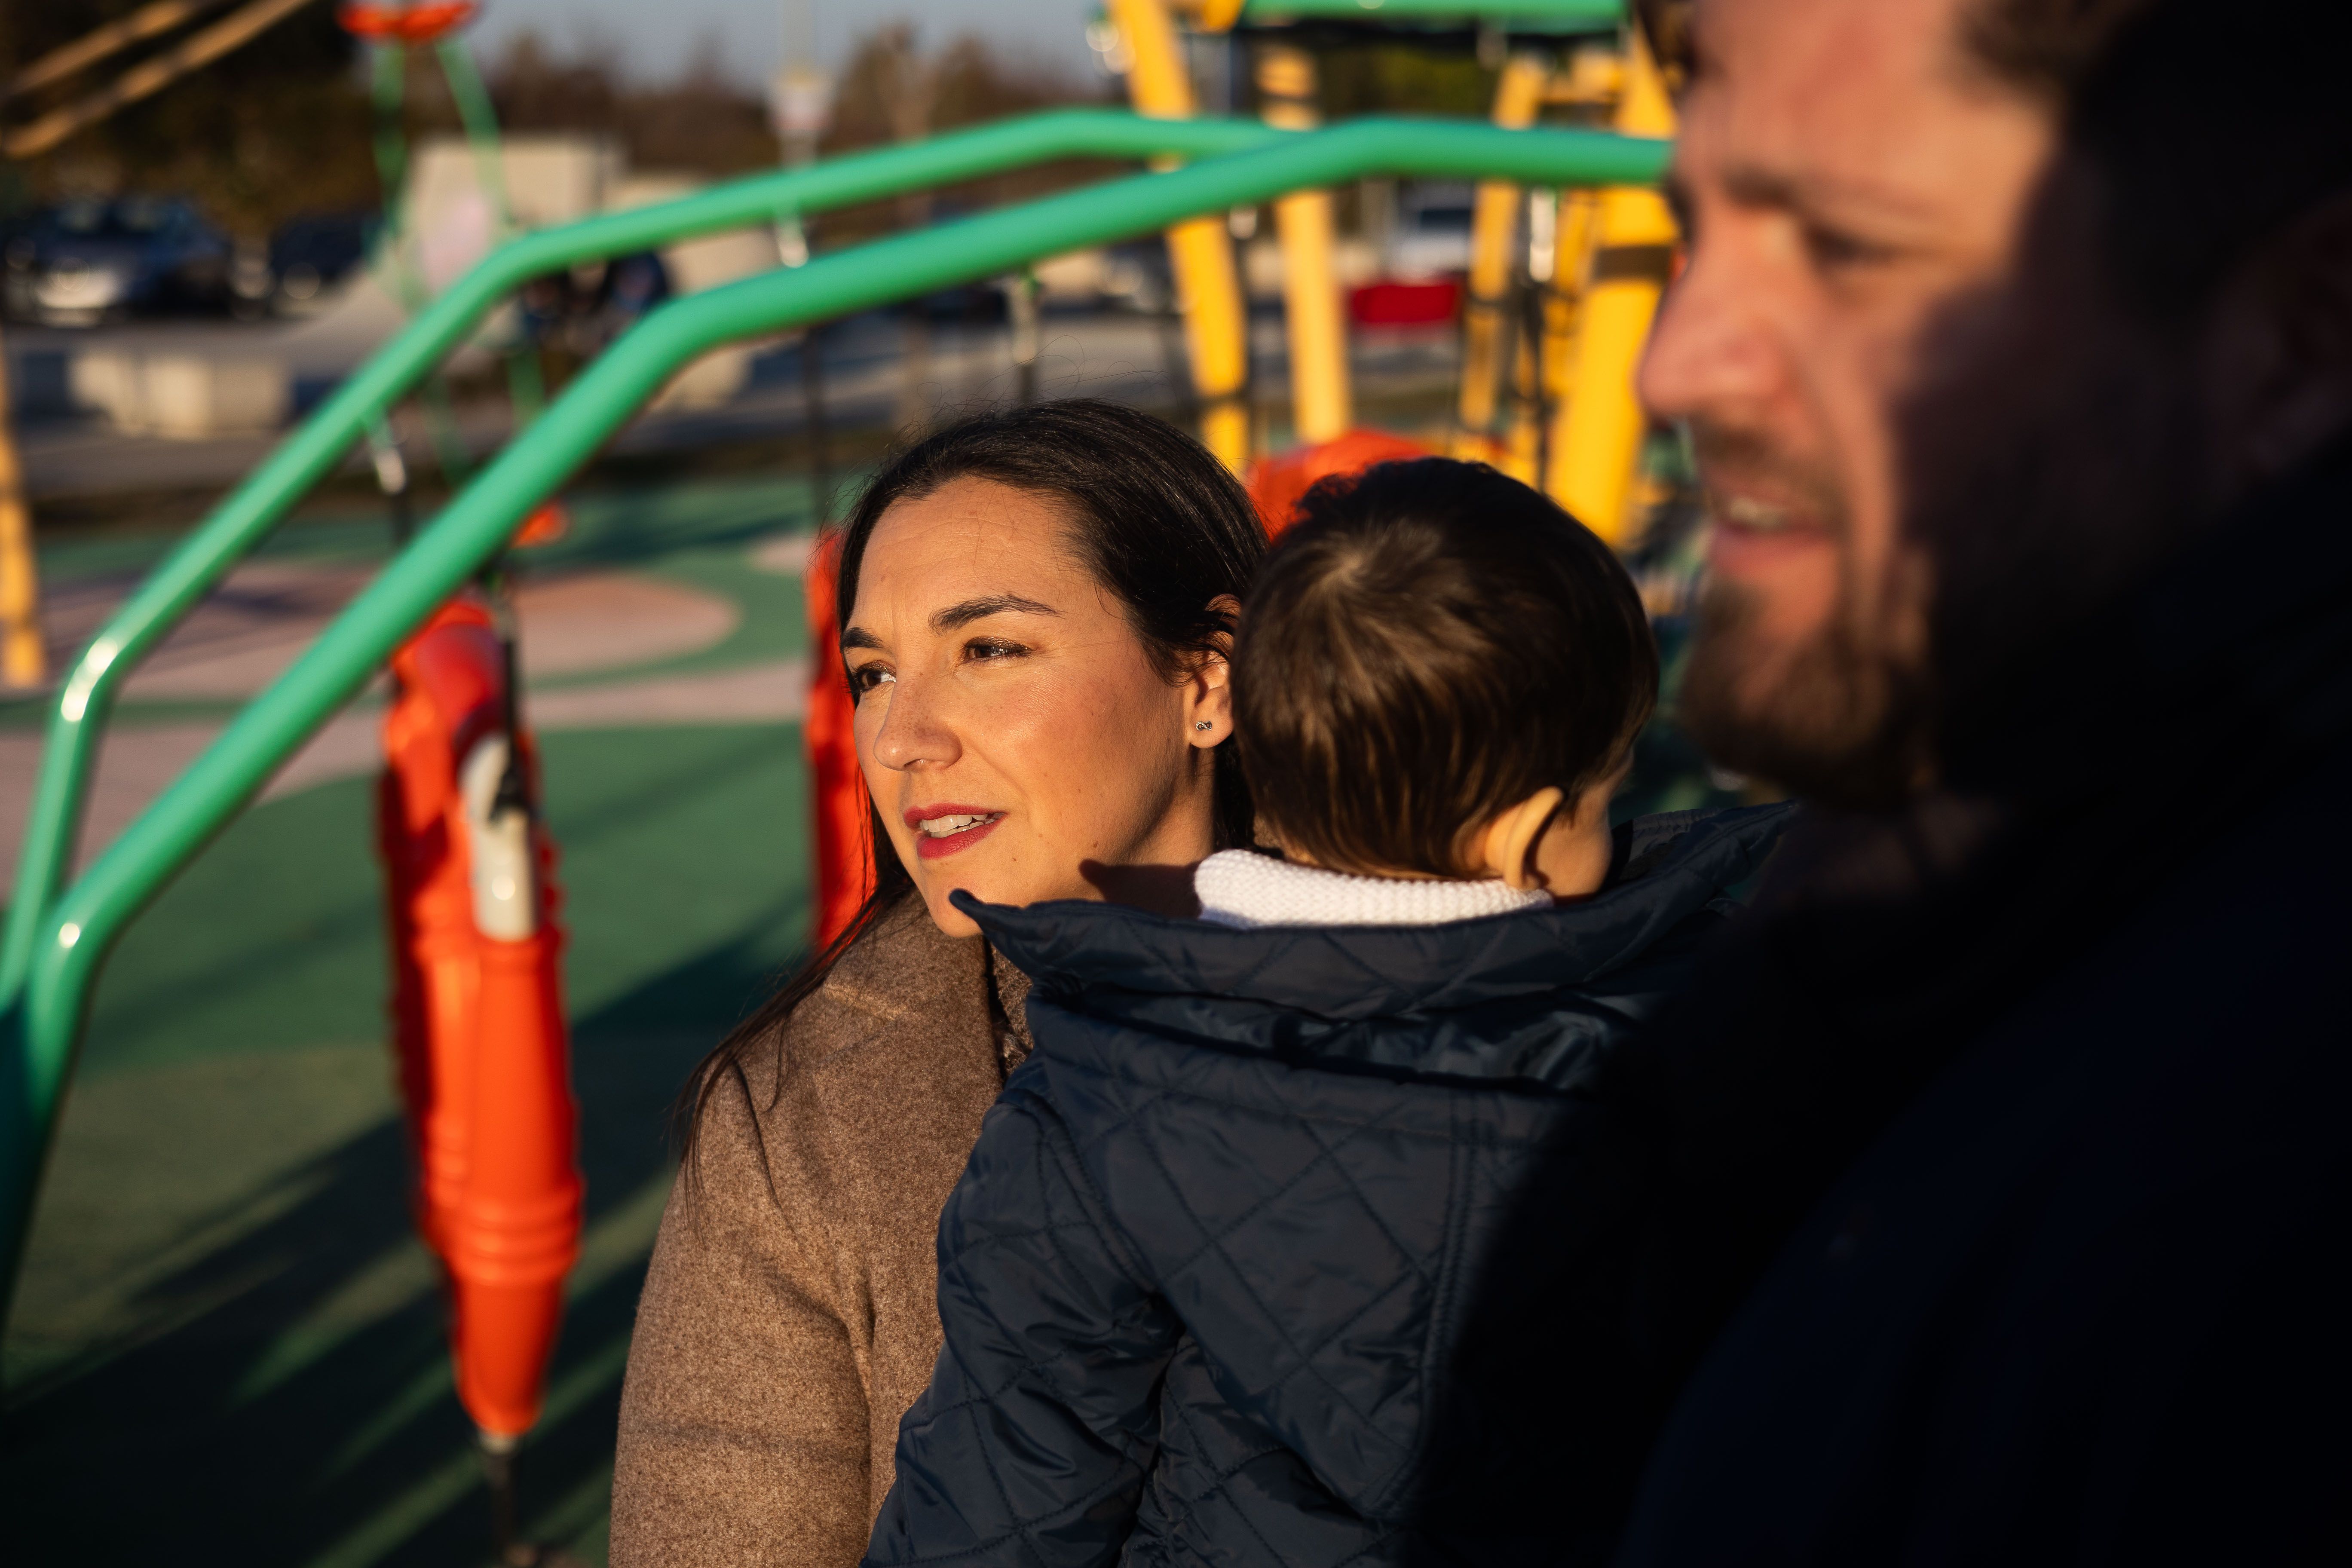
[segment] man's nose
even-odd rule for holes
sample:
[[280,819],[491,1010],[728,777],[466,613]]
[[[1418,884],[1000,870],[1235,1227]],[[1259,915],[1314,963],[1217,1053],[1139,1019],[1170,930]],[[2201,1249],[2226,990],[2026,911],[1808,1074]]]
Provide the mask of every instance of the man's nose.
[[960,757],[961,749],[950,716],[941,710],[941,693],[934,683],[920,677],[901,676],[877,694],[887,704],[873,741],[873,756],[881,766],[898,771],[946,765]]
[[1712,255],[1702,246],[1666,294],[1637,374],[1638,395],[1652,416],[1663,420],[1702,420],[1728,424],[1753,423],[1785,383],[1780,353],[1763,317],[1760,289],[1740,287],[1731,260]]

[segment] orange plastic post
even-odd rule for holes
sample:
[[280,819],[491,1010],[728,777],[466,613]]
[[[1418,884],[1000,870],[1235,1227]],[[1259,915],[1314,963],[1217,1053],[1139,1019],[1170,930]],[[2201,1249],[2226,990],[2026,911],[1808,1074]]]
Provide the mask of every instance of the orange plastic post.
[[393,658],[397,692],[382,730],[386,760],[378,795],[379,848],[386,868],[393,968],[394,1035],[412,1150],[415,1221],[429,1247],[442,1254],[446,1218],[459,1200],[470,1131],[471,1062],[479,975],[457,776],[458,763],[482,736],[497,730],[502,716],[503,657],[488,608],[468,598],[445,605]]
[[816,883],[814,946],[823,949],[845,930],[872,889],[873,856],[880,847],[871,845],[871,805],[856,752],[855,708],[840,668],[836,582],[842,534],[828,534],[812,556],[803,581],[810,644],[811,679],[803,739],[809,765]]
[[[446,1269],[459,1396],[488,1442],[508,1447],[536,1421],[562,1312],[562,1282],[577,1255],[583,1199],[560,977],[561,937],[552,844],[535,822],[529,825],[530,900],[517,932],[484,933],[464,780],[479,745],[504,742],[506,658],[488,609],[468,596],[446,605],[393,659],[400,690],[384,723],[387,766],[379,795],[379,841],[387,869],[394,954],[394,1035],[415,1163],[417,1225]],[[527,777],[535,773],[534,753],[527,735],[518,737]]]
[[583,1189],[576,1161],[576,1109],[571,1089],[559,968],[562,933],[555,920],[552,847],[541,835],[536,847],[541,872],[540,928],[521,941],[481,941],[478,1049],[473,1078],[474,1132],[458,1205],[449,1220],[446,1239],[458,1395],[479,1429],[491,1439],[512,1439],[528,1431],[540,1415],[547,1367],[561,1323],[563,1281],[578,1254]]

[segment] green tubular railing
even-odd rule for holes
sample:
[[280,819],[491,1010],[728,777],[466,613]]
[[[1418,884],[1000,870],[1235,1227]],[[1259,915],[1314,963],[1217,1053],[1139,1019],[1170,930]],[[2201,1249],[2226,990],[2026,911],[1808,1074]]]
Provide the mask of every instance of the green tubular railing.
[[733,182],[683,198],[537,232],[499,247],[434,300],[336,391],[178,547],[100,631],[64,679],[55,707],[0,949],[0,1005],[21,987],[39,918],[57,895],[78,828],[99,732],[126,673],[362,437],[370,423],[404,395],[507,295],[535,276],[789,214],[804,216],[1071,156],[1213,156],[1261,145],[1287,133],[1238,119],[1154,120],[1114,110],[1060,110]]
[[664,304],[608,348],[421,533],[59,899],[37,915],[21,995],[9,1008],[0,1046],[13,1058],[0,1079],[0,1292],[9,1289],[59,1095],[100,963],[127,923],[337,708],[355,694],[405,636],[501,549],[517,526],[684,363],[727,342],[818,321],[1003,272],[1059,252],[1156,230],[1179,220],[1372,174],[1496,178],[1538,185],[1649,184],[1664,173],[1669,144],[1582,131],[1507,131],[1473,122],[1381,119],[1356,121],[1165,173],[1127,178],[846,250]]

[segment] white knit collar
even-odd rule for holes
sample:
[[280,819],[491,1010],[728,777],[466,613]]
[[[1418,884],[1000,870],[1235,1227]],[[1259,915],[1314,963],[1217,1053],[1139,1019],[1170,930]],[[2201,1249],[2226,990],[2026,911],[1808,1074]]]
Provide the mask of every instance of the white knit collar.
[[1357,926],[1432,925],[1549,906],[1553,900],[1540,889],[1514,890],[1504,880],[1428,880],[1352,876],[1291,863],[1247,850],[1228,850],[1211,855],[1195,870],[1195,889],[1206,921],[1244,929],[1276,925]]

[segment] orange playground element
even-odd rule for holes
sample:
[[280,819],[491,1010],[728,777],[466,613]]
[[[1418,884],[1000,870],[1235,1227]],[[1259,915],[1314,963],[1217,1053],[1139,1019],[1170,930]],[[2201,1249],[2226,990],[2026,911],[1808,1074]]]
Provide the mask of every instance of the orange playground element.
[[814,948],[821,952],[845,930],[872,889],[871,803],[857,761],[854,731],[855,709],[840,666],[836,579],[842,535],[837,531],[826,534],[811,556],[804,578],[804,602],[810,635],[811,681],[803,738],[809,763],[816,881]]
[[367,4],[353,0],[339,8],[336,19],[345,31],[372,41],[419,46],[433,43],[450,31],[472,21],[479,8],[475,0],[425,0],[422,3],[402,6]]
[[1317,481],[1331,476],[1355,473],[1384,462],[1407,460],[1433,455],[1426,447],[1399,437],[1359,427],[1321,444],[1298,447],[1252,465],[1246,489],[1270,536],[1278,536],[1292,520],[1297,502]]
[[514,543],[517,548],[530,548],[561,542],[570,533],[571,521],[568,509],[561,499],[551,499],[537,508],[527,517],[515,536]]
[[535,795],[536,758],[523,735],[520,774],[508,776],[506,653],[487,606],[467,595],[445,605],[393,658],[398,693],[383,724],[387,764],[379,787],[379,847],[386,867],[393,953],[394,1040],[414,1157],[416,1225],[446,1269],[459,1394],[480,1430],[494,1439],[516,1438],[535,1422],[562,1312],[562,1281],[577,1254],[583,1194],[562,996],[553,846],[511,786]]

